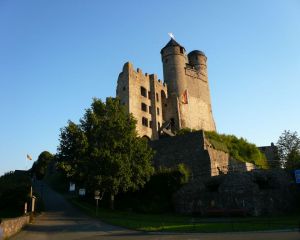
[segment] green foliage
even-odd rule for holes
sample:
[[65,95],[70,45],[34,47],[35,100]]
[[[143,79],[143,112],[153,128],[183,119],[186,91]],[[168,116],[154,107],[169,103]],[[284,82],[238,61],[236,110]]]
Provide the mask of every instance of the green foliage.
[[29,177],[26,173],[14,172],[9,172],[0,177],[0,217],[14,217],[22,215],[24,207],[24,203],[29,200],[29,196],[31,183]]
[[288,169],[293,169],[300,168],[300,139],[297,132],[292,132],[289,130],[285,130],[281,135],[277,143],[278,154],[280,159],[282,163],[282,166]]
[[206,133],[205,131],[205,136],[215,149],[223,151],[229,153],[231,157],[237,160],[245,162],[249,162],[259,166],[263,168],[268,168],[267,161],[265,155],[262,153],[260,151],[254,144],[249,143],[246,139],[242,138],[237,138],[236,136],[232,135],[219,134],[215,132],[211,131],[211,132],[207,131]]
[[183,128],[179,130],[176,132],[176,135],[184,135],[184,134],[197,131],[198,130],[196,130],[189,128]]
[[158,169],[146,184],[144,188],[136,192],[132,192],[121,195],[118,200],[119,202],[119,208],[124,209],[132,209],[139,212],[162,212],[171,211],[173,207],[172,204],[172,197],[175,192],[181,188],[184,184],[188,183],[190,174],[188,169],[184,164],[180,164],[173,168],[162,168]]
[[106,103],[96,98],[92,103],[91,108],[87,109],[79,125],[70,121],[66,127],[61,130],[60,143],[57,156],[59,168],[65,173],[68,178],[86,187],[91,191],[98,190],[103,193],[107,193],[113,196],[120,192],[125,192],[129,190],[134,191],[144,186],[154,172],[151,162],[153,156],[153,152],[144,139],[137,137],[136,129],[136,122],[132,115],[128,114],[118,99],[112,98],[107,98]]
[[39,180],[43,179],[46,174],[48,165],[52,162],[54,158],[52,154],[47,151],[43,151],[39,156],[37,160],[37,161],[34,162],[33,165],[31,169],[31,173],[36,176]]

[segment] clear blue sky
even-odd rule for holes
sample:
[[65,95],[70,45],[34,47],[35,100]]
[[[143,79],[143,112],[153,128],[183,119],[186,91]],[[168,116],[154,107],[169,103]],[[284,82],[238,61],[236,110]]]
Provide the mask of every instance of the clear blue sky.
[[169,41],[168,32],[173,32],[177,40],[189,51],[197,49],[204,51],[208,58],[208,69],[214,118],[219,133],[232,133],[258,145],[269,145],[272,141],[276,142],[280,134],[286,129],[300,132],[300,115],[299,111],[300,95],[300,0],[251,0],[245,1],[235,0],[185,1],[179,0],[165,1],[120,1],[35,0],[0,0],[0,174],[11,170],[28,168],[33,164],[25,159],[28,152],[35,161],[43,149],[55,153],[57,148],[60,129],[66,125],[69,119],[77,122],[91,103],[93,97],[104,99],[108,96],[115,96],[116,81],[124,63],[130,61],[145,72],[158,74],[159,78],[163,79],[160,49]]

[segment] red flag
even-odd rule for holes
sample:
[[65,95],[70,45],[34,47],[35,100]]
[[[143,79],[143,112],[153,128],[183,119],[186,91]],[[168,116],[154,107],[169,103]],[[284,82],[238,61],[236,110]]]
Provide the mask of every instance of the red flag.
[[188,94],[187,90],[185,90],[182,95],[181,98],[181,102],[184,104],[188,104]]

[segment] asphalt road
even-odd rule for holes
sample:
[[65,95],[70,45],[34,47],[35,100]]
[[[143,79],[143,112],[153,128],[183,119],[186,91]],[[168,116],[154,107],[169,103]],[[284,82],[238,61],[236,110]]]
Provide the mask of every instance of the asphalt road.
[[16,235],[9,239],[13,240],[65,240],[78,240],[76,239],[99,240],[144,240],[156,240],[160,239],[165,240],[191,239],[212,240],[236,240],[240,239],[245,240],[268,240],[300,240],[300,233],[291,231],[283,232],[275,232],[223,233],[211,233],[207,234],[201,233],[176,234],[170,233],[148,233],[129,230],[120,227],[108,225],[98,220],[88,217],[76,209],[73,208],[62,196],[45,186],[43,188],[43,195],[45,202],[46,210],[43,214],[36,218],[34,222]]

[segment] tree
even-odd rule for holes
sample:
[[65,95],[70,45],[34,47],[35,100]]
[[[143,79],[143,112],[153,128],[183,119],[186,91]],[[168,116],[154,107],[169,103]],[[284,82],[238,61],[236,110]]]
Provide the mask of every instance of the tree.
[[43,151],[39,156],[37,160],[37,161],[34,162],[32,167],[31,170],[31,171],[39,180],[43,179],[46,174],[49,163],[53,161],[54,157],[51,153],[47,151]]
[[61,129],[60,139],[60,143],[58,148],[57,159],[59,160],[58,167],[60,169],[65,173],[67,178],[72,181],[79,183],[83,183],[86,176],[88,172],[86,161],[86,153],[88,148],[88,144],[86,136],[84,132],[80,126],[71,121],[69,121],[67,126]]
[[125,192],[129,190],[136,190],[143,186],[147,182],[154,171],[151,162],[153,156],[153,152],[144,139],[137,137],[136,126],[136,122],[132,115],[128,114],[118,99],[108,97],[105,103],[98,99],[94,99],[91,108],[87,109],[78,126],[70,121],[68,126],[61,131],[60,142],[58,149],[58,156],[60,165],[67,175],[67,176],[82,180],[89,189],[98,190],[103,193],[108,193],[111,197],[112,209],[113,207],[114,198],[120,191]]
[[293,169],[297,167],[300,167],[300,139],[297,132],[292,132],[289,130],[285,130],[281,135],[277,143],[278,153],[280,159],[282,163],[282,166],[289,169]]

